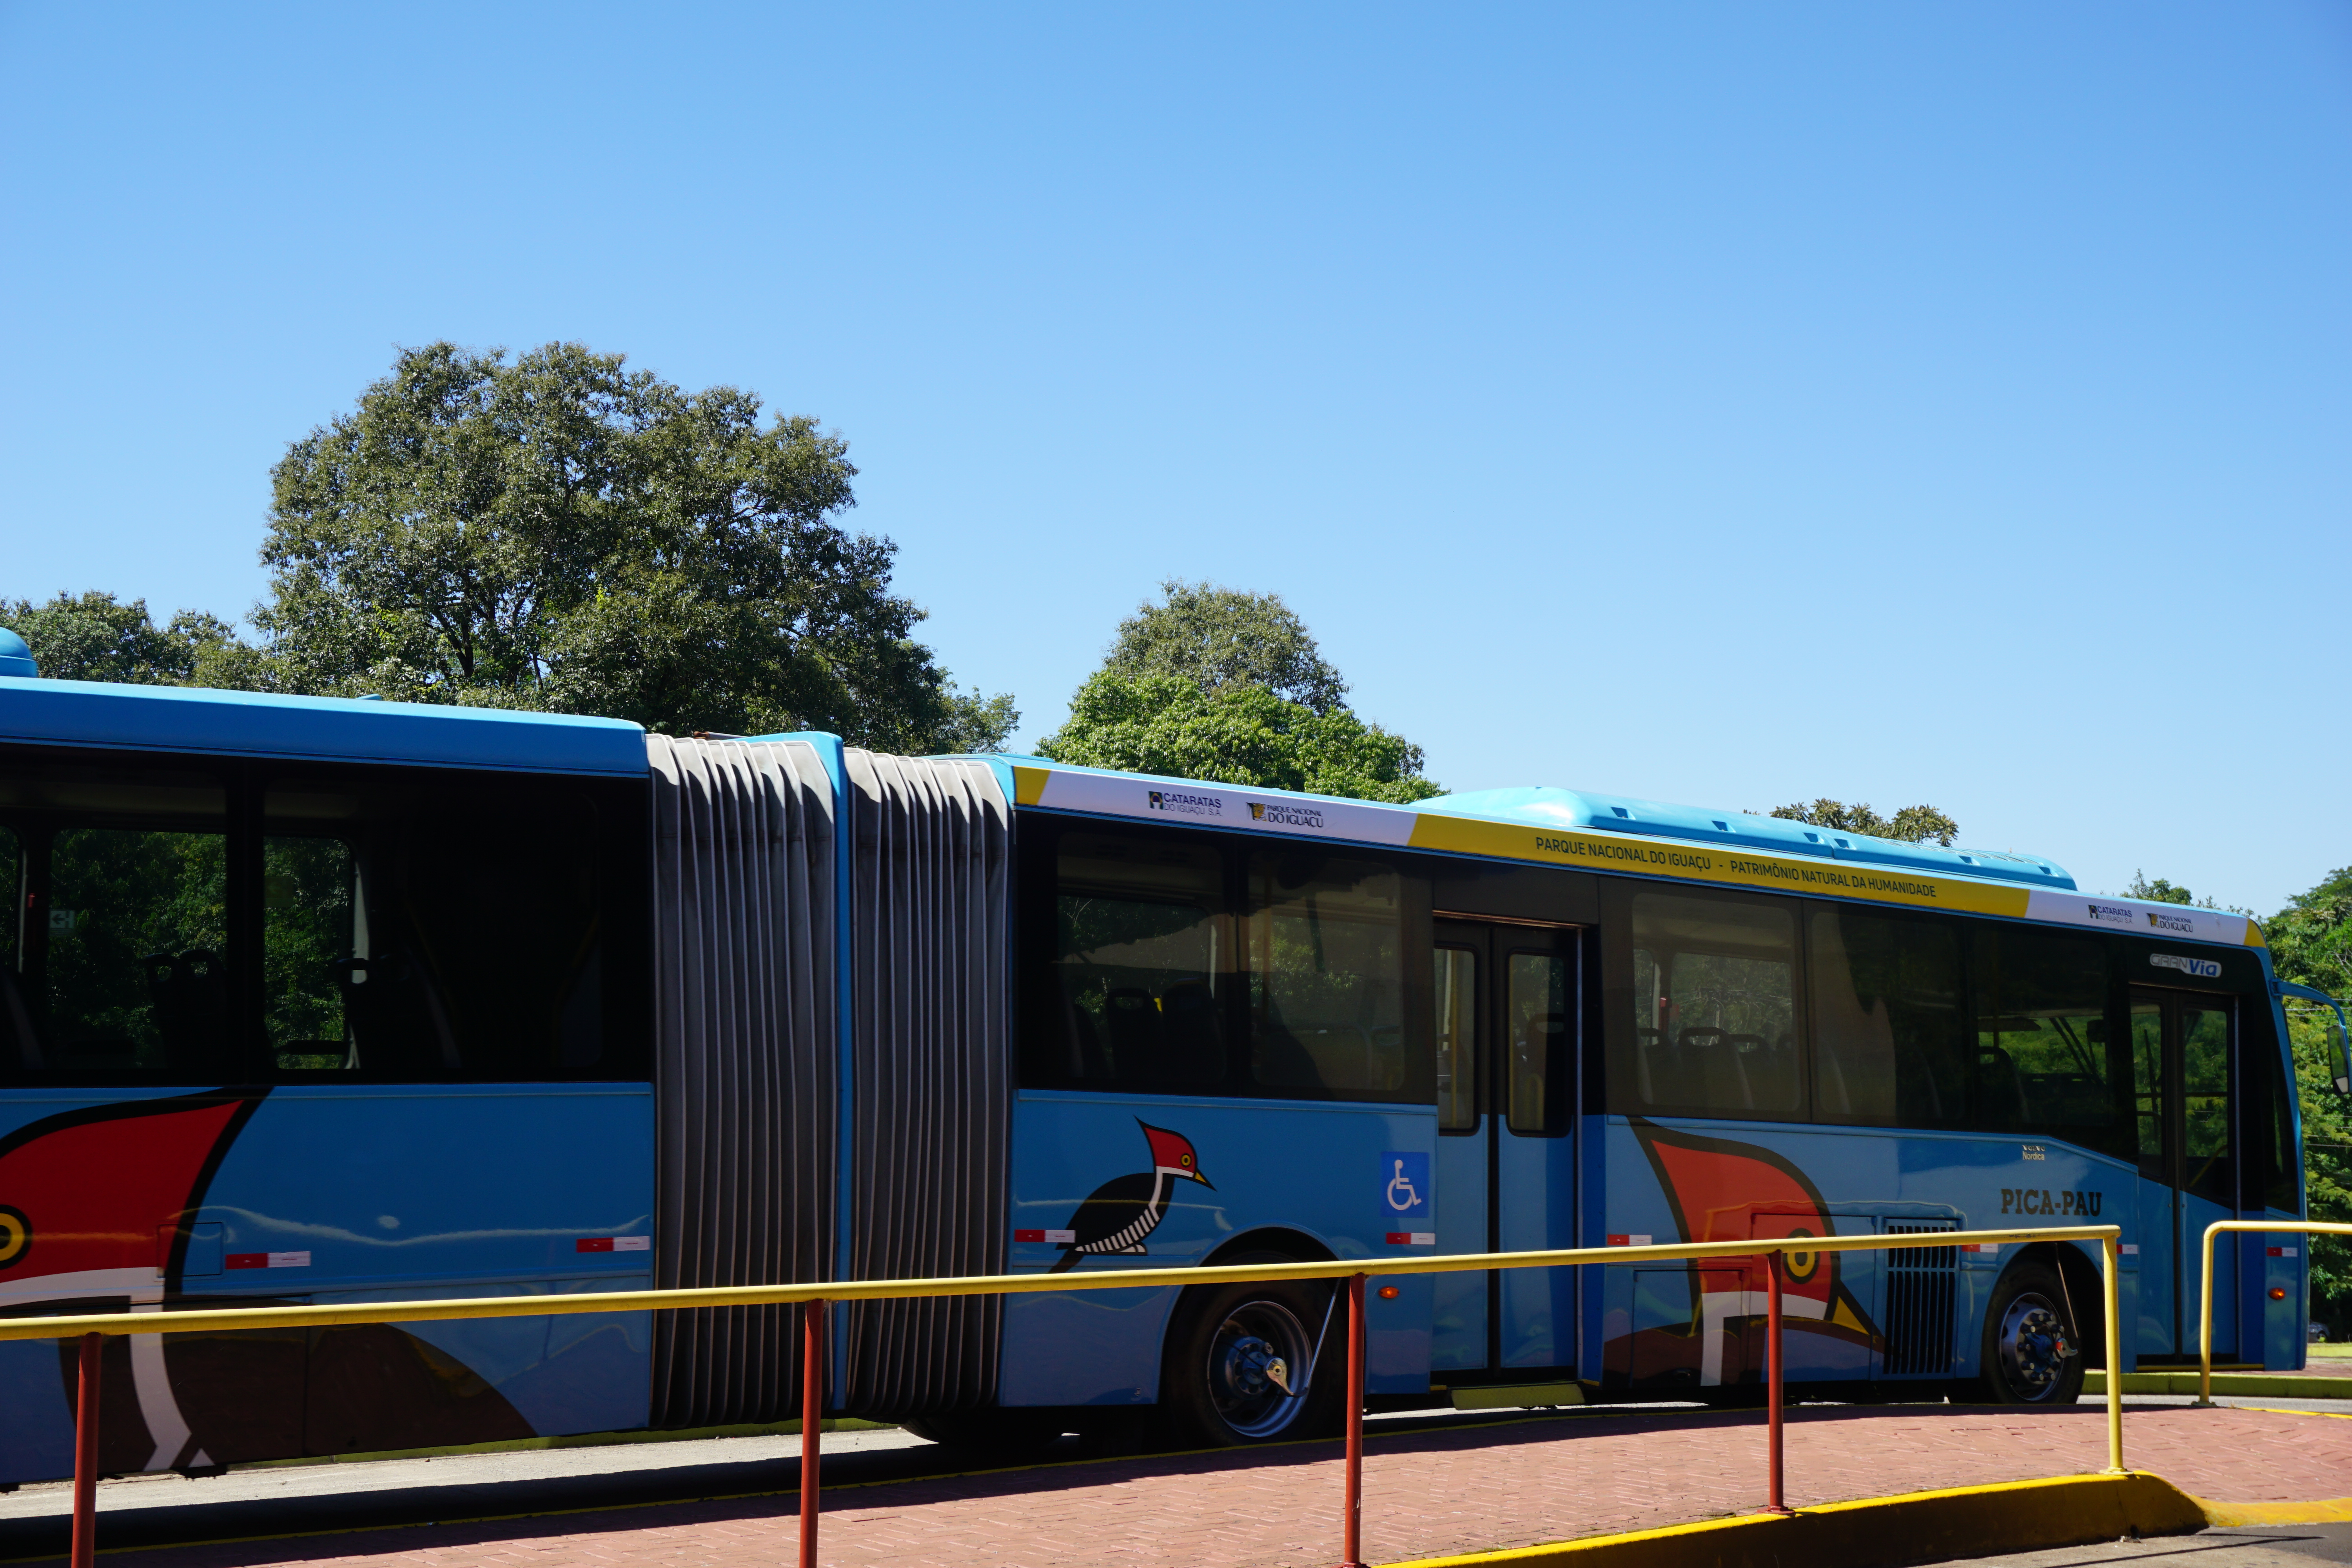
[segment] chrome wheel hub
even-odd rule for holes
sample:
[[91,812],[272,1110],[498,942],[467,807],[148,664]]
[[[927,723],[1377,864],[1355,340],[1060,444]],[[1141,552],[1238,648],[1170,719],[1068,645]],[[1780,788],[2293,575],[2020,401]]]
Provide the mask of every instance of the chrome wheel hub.
[[2064,1370],[2064,1362],[2076,1351],[2068,1339],[2063,1320],[2054,1306],[2040,1295],[2029,1292],[2019,1295],[2009,1304],[2000,1326],[1997,1349],[2006,1382],[2013,1392],[2029,1400],[2042,1400],[2055,1392]]
[[1228,1315],[1211,1342],[1206,1372],[1211,1401],[1221,1418],[1241,1436],[1258,1438],[1273,1436],[1290,1426],[1301,1412],[1302,1376],[1313,1347],[1300,1321],[1281,1302],[1261,1300],[1241,1303]]

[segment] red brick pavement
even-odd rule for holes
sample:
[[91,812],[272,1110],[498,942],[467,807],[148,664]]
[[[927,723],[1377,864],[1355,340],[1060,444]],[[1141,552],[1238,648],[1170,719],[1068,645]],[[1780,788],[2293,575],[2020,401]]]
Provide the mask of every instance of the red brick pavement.
[[[1190,1568],[1326,1564],[1335,1561],[1341,1474],[1336,1444],[1310,1443],[1250,1452],[1099,1461],[834,1490],[826,1499],[822,1539],[826,1564],[996,1564],[1066,1568],[1182,1562]],[[1759,1505],[1765,1451],[1761,1419],[1750,1414],[1583,1414],[1370,1440],[1365,1468],[1365,1550],[1373,1562],[1486,1550],[1724,1516]],[[796,1500],[785,1495],[562,1516],[138,1552],[136,1568],[247,1568],[299,1563],[360,1568],[790,1568],[796,1552]],[[2095,1470],[2105,1464],[2104,1412],[2094,1406],[2032,1413],[1922,1406],[1792,1411],[1787,1439],[1789,1500],[1794,1505]],[[2210,1500],[2302,1500],[2352,1495],[2352,1418],[2160,1406],[2126,1415],[2126,1461]]]

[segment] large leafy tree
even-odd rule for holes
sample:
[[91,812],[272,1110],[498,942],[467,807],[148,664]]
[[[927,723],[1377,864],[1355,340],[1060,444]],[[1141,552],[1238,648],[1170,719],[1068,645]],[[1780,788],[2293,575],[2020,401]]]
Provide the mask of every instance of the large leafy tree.
[[1128,680],[1150,675],[1175,676],[1211,693],[1255,685],[1321,715],[1339,708],[1348,685],[1324,658],[1305,626],[1277,594],[1256,594],[1171,577],[1161,583],[1163,603],[1147,603],[1121,623],[1102,669]]
[[1441,786],[1423,776],[1423,750],[1399,735],[1359,717],[1341,700],[1348,687],[1280,596],[1171,580],[1162,584],[1163,603],[1144,605],[1122,624],[1102,668],[1074,696],[1069,721],[1037,743],[1041,754],[1066,763],[1403,804],[1442,794]]
[[352,410],[296,442],[273,471],[273,506],[261,559],[272,571],[270,596],[254,614],[268,654],[244,671],[250,682],[292,689],[603,714],[675,732],[833,729],[863,744],[908,751],[996,749],[1017,719],[1008,698],[958,691],[912,633],[923,612],[888,589],[896,545],[837,525],[854,500],[846,445],[804,416],[763,417],[756,396],[724,385],[693,393],[577,344],[552,343],[513,358],[438,343],[404,352]]

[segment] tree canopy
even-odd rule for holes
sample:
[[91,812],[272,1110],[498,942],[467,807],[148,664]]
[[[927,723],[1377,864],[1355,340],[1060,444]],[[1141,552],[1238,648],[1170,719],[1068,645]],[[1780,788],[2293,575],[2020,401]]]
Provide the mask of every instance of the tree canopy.
[[1902,807],[1890,818],[1882,816],[1866,804],[1847,805],[1823,796],[1809,804],[1799,802],[1775,808],[1769,816],[1853,833],[1908,842],[1933,842],[1948,847],[1960,832],[1956,820],[1936,807],[1923,805]]
[[855,503],[845,444],[803,416],[762,417],[758,397],[725,385],[695,394],[575,343],[551,343],[515,358],[440,343],[401,352],[391,374],[366,389],[355,407],[296,442],[273,470],[273,506],[261,559],[273,571],[269,598],[254,613],[268,658],[256,678],[289,689],[604,714],[672,731],[828,729],[867,745],[907,751],[995,749],[1017,720],[1009,698],[958,692],[911,633],[924,613],[888,590],[895,544],[843,530],[834,520]]
[[1398,803],[1427,798],[1444,792],[1423,775],[1422,748],[1356,714],[1340,700],[1348,688],[1298,618],[1276,594],[1258,594],[1173,579],[1162,583],[1163,604],[1146,604],[1122,623],[1102,666],[1076,693],[1068,722],[1036,744],[1041,755],[1076,764]]
[[200,684],[199,672],[214,667],[238,641],[230,624],[202,611],[181,610],[162,628],[155,626],[143,598],[123,604],[110,592],[89,591],[77,595],[60,593],[45,603],[0,599],[0,622],[24,637],[42,675],[51,679],[150,684]]
[[1236,685],[1208,690],[1176,676],[1155,674],[1129,678],[1106,669],[1089,679],[1074,698],[1069,722],[1037,745],[1042,755],[1068,763],[1403,804],[1444,793],[1421,774],[1421,749],[1339,706],[1326,714],[1286,700],[1262,685]]
[[1255,685],[1321,715],[1339,708],[1348,685],[1323,658],[1303,623],[1276,593],[1255,594],[1171,577],[1160,584],[1165,603],[1145,604],[1121,623],[1102,670],[1129,679],[1149,675],[1174,676],[1210,693]]

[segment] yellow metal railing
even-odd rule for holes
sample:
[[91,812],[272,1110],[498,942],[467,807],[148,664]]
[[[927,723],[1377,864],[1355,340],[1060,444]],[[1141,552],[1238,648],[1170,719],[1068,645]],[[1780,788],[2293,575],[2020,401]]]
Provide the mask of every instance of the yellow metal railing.
[[[0,1320],[0,1340],[82,1340],[72,1564],[90,1568],[94,1541],[99,1350],[104,1337],[152,1333],[190,1333],[469,1319],[805,1304],[801,1562],[814,1564],[824,1322],[829,1303],[852,1301],[1334,1279],[1346,1280],[1350,1398],[1346,1399],[1347,1492],[1343,1516],[1343,1567],[1359,1564],[1364,1333],[1363,1285],[1368,1277],[1721,1258],[1768,1258],[1769,1511],[1786,1512],[1781,1497],[1781,1279],[1784,1255],[2096,1240],[2102,1248],[2105,1343],[2113,1348],[2119,1341],[2119,1226],[2101,1226],[1832,1237],[1793,1237],[1645,1246],[1332,1261],[773,1285],[281,1307],[86,1314]],[[2123,1474],[2120,1378],[2110,1376],[2106,1393],[2109,1474]]]
[[2213,1222],[2203,1232],[2200,1334],[2200,1405],[2210,1405],[2212,1315],[2215,1239],[2221,1233],[2323,1235],[2352,1235],[2352,1224],[2310,1221],[2242,1220]]

